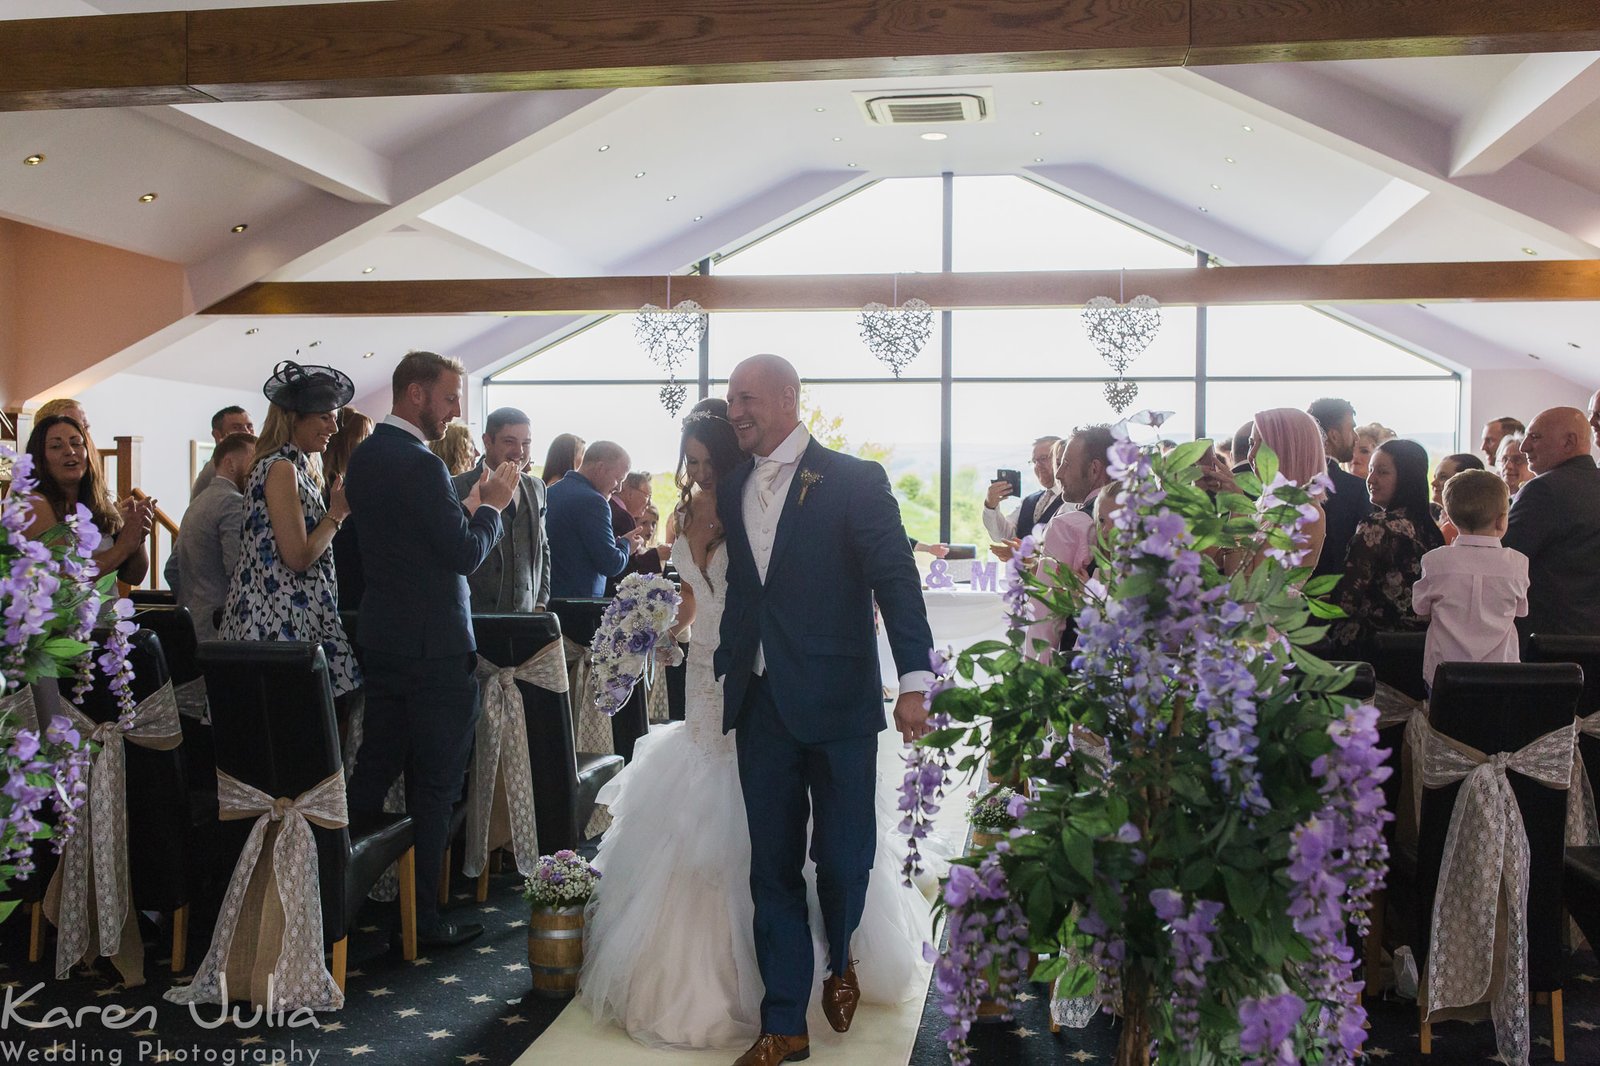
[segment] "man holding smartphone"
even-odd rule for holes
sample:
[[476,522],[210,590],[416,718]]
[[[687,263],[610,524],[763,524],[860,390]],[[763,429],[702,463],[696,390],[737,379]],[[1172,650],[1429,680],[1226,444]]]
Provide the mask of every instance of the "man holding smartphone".
[[999,501],[1020,494],[1020,487],[1004,475],[1015,473],[1011,471],[997,471],[997,477],[988,487],[982,518],[985,529],[996,542],[1004,542],[1031,533],[1035,526],[1048,521],[1060,507],[1062,500],[1056,489],[1054,448],[1062,438],[1048,434],[1033,441],[1031,457],[1033,471],[1043,489],[1022,498],[1021,506],[1009,516],[999,510]]

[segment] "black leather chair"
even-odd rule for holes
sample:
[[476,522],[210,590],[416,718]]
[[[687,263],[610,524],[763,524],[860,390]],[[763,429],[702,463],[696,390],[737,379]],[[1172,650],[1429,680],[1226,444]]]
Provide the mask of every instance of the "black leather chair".
[[176,606],[175,593],[169,589],[143,589],[135,588],[130,591],[128,597],[136,608],[146,606]]
[[[1524,662],[1561,663],[1576,663],[1583,671],[1584,687],[1577,708],[1578,717],[1586,717],[1600,711],[1600,636],[1556,635],[1532,634],[1523,649]],[[1591,788],[1600,798],[1600,738],[1579,733],[1578,742]]]
[[[548,609],[559,618],[561,631],[568,639],[586,647],[591,644],[610,600],[601,598],[552,599]],[[635,744],[649,729],[646,691],[642,684],[637,686],[627,702],[612,718],[613,749],[626,762],[631,760]],[[587,698],[586,694],[571,693],[572,702]]]
[[[196,656],[198,642],[193,619],[187,607],[174,604],[148,604],[136,607],[133,619],[136,624],[158,635],[172,682],[175,687],[181,687],[203,677]],[[211,798],[210,806],[215,809],[216,777],[210,725],[185,714],[182,719],[186,757],[191,791]]]
[[[1484,753],[1516,752],[1541,736],[1571,724],[1583,687],[1583,672],[1573,664],[1442,663],[1436,671],[1428,710],[1433,729]],[[1529,848],[1528,940],[1529,992],[1549,996],[1555,1021],[1554,1046],[1558,1062],[1562,1057],[1561,997],[1566,965],[1562,942],[1562,892],[1567,794],[1509,771],[1508,776],[1525,824]],[[1422,792],[1417,850],[1415,920],[1418,964],[1424,964],[1429,947],[1430,924],[1448,829],[1461,782]],[[1431,1031],[1424,1022],[1422,1051],[1431,1051]]]
[[[168,750],[154,750],[129,741],[124,744],[128,850],[132,906],[139,910],[172,914],[172,973],[182,972],[186,965],[187,922],[198,852],[192,823],[182,744]],[[142,702],[167,683],[168,675],[160,641],[152,630],[140,628],[129,637],[129,662],[133,670],[131,693],[135,702]],[[42,953],[42,898],[57,861],[48,846],[36,849],[39,868],[34,876],[19,886],[33,903],[29,961],[37,961]],[[97,723],[114,721],[121,711],[103,673],[96,667],[92,685],[79,706],[84,715]],[[103,642],[105,633],[96,633],[96,641]]]
[[1371,663],[1376,679],[1419,701],[1427,699],[1423,673],[1426,631],[1411,632],[1381,632],[1373,634]]
[[[569,693],[555,693],[518,681],[524,703],[535,804],[536,826],[541,852],[577,847],[600,788],[623,768],[621,755],[576,752]],[[519,665],[562,637],[558,615],[548,613],[474,616],[479,655],[498,666]]]
[[[207,641],[197,652],[210,695],[218,770],[274,797],[296,797],[343,770],[325,654],[319,645],[301,642],[249,642]],[[391,864],[399,863],[402,954],[408,961],[416,956],[416,919],[413,829],[409,815],[381,815],[369,823],[334,829],[311,826],[317,849],[325,943],[333,947],[332,975],[342,990],[345,978],[347,937],[365,897]],[[240,820],[237,844],[229,851],[236,856],[251,823]]]

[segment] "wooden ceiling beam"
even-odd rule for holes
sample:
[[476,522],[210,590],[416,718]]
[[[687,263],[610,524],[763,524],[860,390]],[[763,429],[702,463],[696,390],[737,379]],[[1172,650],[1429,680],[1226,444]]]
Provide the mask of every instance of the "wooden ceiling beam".
[[[1600,301],[1600,260],[1544,261],[1253,266],[1161,270],[962,273],[943,274],[673,277],[672,301],[692,299],[709,311],[857,310],[869,302],[917,297],[939,310],[1078,307],[1097,295],[1148,294],[1169,306],[1206,305]],[[647,303],[667,303],[664,277],[618,277],[257,283],[205,309],[209,315],[386,316],[628,313]]]
[[653,0],[388,0],[376,3],[305,5],[9,21],[0,35],[0,110],[142,105],[203,100],[271,100],[905,76],[972,75],[1065,69],[1600,49],[1600,4],[1570,0],[1532,0],[1510,5],[1464,0],[1101,0],[697,0],[692,4]]

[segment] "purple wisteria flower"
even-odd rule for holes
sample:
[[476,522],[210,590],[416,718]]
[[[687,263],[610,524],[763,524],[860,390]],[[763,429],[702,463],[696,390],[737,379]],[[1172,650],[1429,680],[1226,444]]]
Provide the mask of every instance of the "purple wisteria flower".
[[[933,817],[938,813],[948,779],[950,765],[946,750],[917,744],[910,747],[904,755],[906,770],[901,786],[898,809],[903,814],[898,830],[908,838],[907,853],[902,866],[902,882],[909,887],[923,871],[920,843],[928,837]],[[933,710],[934,702],[939,693],[955,685],[954,655],[950,650],[934,649],[930,654],[930,667],[935,677],[925,697],[925,705],[929,710],[928,726],[935,730],[950,726],[950,715]]]
[[1155,889],[1148,895],[1158,918],[1167,923],[1172,935],[1173,959],[1173,985],[1170,996],[1172,1034],[1184,1045],[1196,1043],[1199,1033],[1199,1003],[1206,986],[1205,968],[1217,958],[1211,939],[1217,930],[1216,923],[1223,910],[1223,904],[1214,901],[1197,900],[1192,909],[1188,908],[1181,894],[1171,889]]
[[981,999],[992,999],[1005,1011],[1011,1010],[1032,962],[1026,916],[1017,902],[1011,897],[1001,862],[1009,847],[1004,841],[986,854],[977,868],[961,864],[952,865],[944,890],[948,947],[942,955],[931,945],[924,945],[924,956],[934,963],[934,983],[941,997],[941,1010],[949,1024],[939,1035],[948,1044],[952,1066],[966,1066],[970,1061],[966,1042]]
[[1238,1017],[1241,1025],[1240,1050],[1246,1057],[1242,1066],[1296,1066],[1300,1061],[1291,1037],[1305,1009],[1305,1003],[1290,991],[1275,996],[1244,1000],[1239,1004]]

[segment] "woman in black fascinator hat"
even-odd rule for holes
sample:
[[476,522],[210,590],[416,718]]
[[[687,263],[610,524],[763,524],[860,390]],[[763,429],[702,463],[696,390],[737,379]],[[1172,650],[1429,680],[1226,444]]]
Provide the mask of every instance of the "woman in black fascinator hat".
[[262,389],[270,404],[245,487],[244,546],[231,581],[220,624],[220,637],[232,640],[295,640],[321,643],[327,658],[335,697],[344,695],[361,686],[360,672],[339,618],[338,585],[331,542],[349,513],[341,477],[336,477],[324,497],[319,457],[338,428],[338,413],[355,395],[352,379],[334,367],[307,365],[281,361]]

